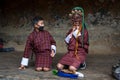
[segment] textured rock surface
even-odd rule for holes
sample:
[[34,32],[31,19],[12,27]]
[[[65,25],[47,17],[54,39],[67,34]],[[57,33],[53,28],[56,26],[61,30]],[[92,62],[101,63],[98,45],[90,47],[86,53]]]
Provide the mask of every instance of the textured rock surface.
[[65,0],[40,0],[42,1],[36,0],[19,0],[21,1],[13,0],[12,2],[8,0],[1,0],[0,3],[0,38],[2,38],[6,41],[5,46],[6,47],[16,47],[14,48],[18,51],[23,51],[27,36],[32,31],[31,20],[35,15],[40,15],[44,17],[45,19],[45,26],[48,31],[52,34],[55,39],[57,43],[58,52],[62,53],[66,52],[66,46],[64,42],[65,35],[68,30],[71,26],[71,24],[68,17],[68,14],[73,7],[76,6],[81,6],[84,8],[85,12],[85,21],[86,21],[88,25],[88,29],[90,38],[90,52],[95,53],[103,53],[101,52],[111,53],[115,51],[118,52],[120,49],[120,42],[119,44],[120,38],[119,39],[120,33],[120,18],[119,14],[120,1],[118,0],[106,0],[108,1],[102,0],[95,0],[97,1],[91,0],[84,0],[86,1],[80,0],[73,0],[69,1]]

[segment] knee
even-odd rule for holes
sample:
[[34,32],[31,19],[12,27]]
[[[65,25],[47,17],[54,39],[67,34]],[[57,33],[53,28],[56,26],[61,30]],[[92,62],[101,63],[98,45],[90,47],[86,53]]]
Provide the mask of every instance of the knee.
[[43,68],[44,71],[50,71],[50,68]]
[[69,70],[74,71],[76,71],[78,69],[73,66],[71,66],[70,65]]
[[57,65],[58,70],[59,69],[63,69],[64,65],[63,65],[59,63]]

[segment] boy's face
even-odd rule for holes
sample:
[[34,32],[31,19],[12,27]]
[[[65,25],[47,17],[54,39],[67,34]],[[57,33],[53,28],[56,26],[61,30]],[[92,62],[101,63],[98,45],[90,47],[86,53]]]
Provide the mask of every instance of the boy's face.
[[42,27],[40,26],[44,27],[44,22],[45,21],[42,20],[38,21],[37,25],[36,23],[34,27],[37,28]]

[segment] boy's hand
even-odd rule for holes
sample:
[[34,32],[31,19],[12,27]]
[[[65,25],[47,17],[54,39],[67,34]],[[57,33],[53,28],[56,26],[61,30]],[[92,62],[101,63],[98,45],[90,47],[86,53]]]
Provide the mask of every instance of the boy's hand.
[[26,69],[25,66],[21,65],[18,69],[22,70]]
[[55,54],[54,50],[52,50],[50,56],[53,57],[55,56]]

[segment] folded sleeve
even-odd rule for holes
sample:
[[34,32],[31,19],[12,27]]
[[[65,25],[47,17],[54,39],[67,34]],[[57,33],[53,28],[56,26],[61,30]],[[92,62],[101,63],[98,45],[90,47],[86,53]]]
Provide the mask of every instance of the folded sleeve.
[[[80,36],[81,36],[81,34],[78,29],[73,32],[73,36],[76,38]],[[79,35],[78,33],[79,31]]]
[[88,31],[87,30],[83,31],[85,32],[84,35],[84,48],[87,53],[88,53],[89,41]]
[[21,65],[28,66],[28,63],[29,59],[28,58],[24,58],[24,56],[21,61]]
[[71,38],[71,36],[69,35],[65,38],[65,42],[68,43],[69,43],[69,42]]
[[32,36],[30,34],[27,39],[24,52],[23,57],[21,61],[21,65],[28,66],[29,57],[32,52]]
[[51,50],[54,50],[55,52],[56,55],[56,46],[55,45],[51,45]]
[[29,58],[29,57],[32,52],[32,50],[33,46],[32,48],[33,43],[32,39],[33,41],[32,36],[31,34],[30,36],[28,36],[25,47],[24,53],[23,57],[28,58]]
[[50,38],[51,46],[51,50],[55,50],[54,51],[56,55],[56,42],[50,33],[49,32]]

